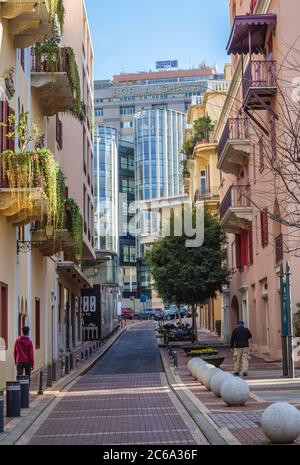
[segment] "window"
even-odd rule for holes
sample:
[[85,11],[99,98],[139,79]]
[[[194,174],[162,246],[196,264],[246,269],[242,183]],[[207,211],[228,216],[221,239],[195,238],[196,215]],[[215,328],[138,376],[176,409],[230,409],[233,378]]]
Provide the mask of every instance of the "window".
[[63,148],[63,127],[62,122],[57,113],[56,118],[56,139],[58,146],[60,150]]
[[246,266],[253,264],[253,246],[252,229],[250,230],[242,230],[240,234],[236,234],[235,238],[236,254],[236,268],[242,269]]
[[121,124],[121,128],[127,129],[129,128],[133,128],[133,121],[122,121]]
[[268,225],[268,209],[266,208],[262,211],[261,212],[261,239],[262,247],[266,247],[267,246],[269,242]]
[[121,169],[125,170],[134,171],[134,161],[135,160],[124,157],[121,157]]
[[128,262],[135,263],[136,261],[136,250],[135,246],[123,246],[123,260],[124,262]]
[[120,107],[120,115],[133,115],[135,112],[135,106],[127,106],[123,107]]
[[103,108],[97,108],[99,109],[95,109],[95,116],[98,117],[102,117],[104,113]]
[[5,283],[0,283],[0,336],[5,342],[6,349],[8,346],[8,287]]
[[121,182],[122,188],[122,192],[125,193],[130,193],[134,194],[135,192],[135,184],[134,180],[126,179],[122,179],[122,184]]
[[40,349],[40,325],[41,327],[40,322],[40,299],[36,298],[35,301],[35,343],[36,349]]

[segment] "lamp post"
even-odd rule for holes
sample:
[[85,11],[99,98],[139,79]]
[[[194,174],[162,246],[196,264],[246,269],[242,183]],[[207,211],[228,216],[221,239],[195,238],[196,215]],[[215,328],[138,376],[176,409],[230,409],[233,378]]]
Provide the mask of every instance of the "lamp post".
[[280,283],[281,305],[282,346],[283,375],[285,377],[294,378],[295,376],[294,360],[293,345],[293,338],[292,317],[291,310],[290,287],[290,278],[291,274],[290,269],[287,263],[285,272],[282,264],[280,270]]
[[35,245],[40,245],[44,244],[49,241],[51,241],[54,237],[55,233],[55,229],[53,225],[48,223],[45,227],[45,233],[46,239],[41,241],[23,241],[17,240],[17,254],[22,253],[26,253],[30,252]]

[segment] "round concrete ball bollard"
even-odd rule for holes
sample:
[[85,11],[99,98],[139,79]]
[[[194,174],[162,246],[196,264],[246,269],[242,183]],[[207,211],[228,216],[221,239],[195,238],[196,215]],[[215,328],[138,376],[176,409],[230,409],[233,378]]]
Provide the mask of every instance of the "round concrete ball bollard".
[[223,382],[221,388],[221,396],[225,403],[230,406],[240,406],[245,405],[248,400],[250,395],[250,391],[248,386],[246,382],[240,378],[236,378],[232,376]]
[[221,372],[222,371],[218,368],[211,368],[213,369],[206,370],[203,376],[203,383],[207,390],[210,391],[211,389],[211,382],[214,376],[215,376]]
[[188,366],[191,374],[195,379],[196,377],[196,371],[198,366],[202,366],[203,364],[203,360],[200,358],[194,358],[189,362]]
[[262,415],[261,422],[262,430],[266,437],[274,444],[290,444],[295,441],[300,434],[300,413],[297,408],[290,404],[285,402],[279,402],[273,404],[266,409]]
[[204,364],[203,364],[198,367],[197,368],[196,376],[199,382],[201,382],[203,385],[203,378],[205,373],[209,370],[215,368],[213,365],[206,363]]
[[225,380],[233,376],[230,373],[222,371],[219,372],[221,373],[216,374],[212,379],[210,384],[211,390],[216,396],[220,398],[221,396],[221,387]]

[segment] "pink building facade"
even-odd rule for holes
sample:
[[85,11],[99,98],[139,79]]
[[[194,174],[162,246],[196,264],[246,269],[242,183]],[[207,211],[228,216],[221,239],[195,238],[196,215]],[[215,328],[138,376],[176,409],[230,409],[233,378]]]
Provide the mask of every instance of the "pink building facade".
[[228,54],[232,56],[233,76],[229,91],[217,129],[218,144],[218,165],[221,175],[221,222],[227,234],[228,265],[234,270],[229,289],[224,289],[223,322],[223,337],[228,340],[232,330],[241,318],[253,333],[251,348],[253,352],[267,360],[282,360],[282,322],[280,276],[281,266],[289,265],[291,285],[290,290],[292,313],[298,312],[297,305],[300,301],[300,287],[298,283],[300,266],[297,250],[300,245],[298,189],[296,157],[297,137],[295,133],[299,112],[295,98],[295,86],[300,59],[299,27],[297,23],[300,13],[300,3],[296,0],[230,0],[231,32],[227,48]]

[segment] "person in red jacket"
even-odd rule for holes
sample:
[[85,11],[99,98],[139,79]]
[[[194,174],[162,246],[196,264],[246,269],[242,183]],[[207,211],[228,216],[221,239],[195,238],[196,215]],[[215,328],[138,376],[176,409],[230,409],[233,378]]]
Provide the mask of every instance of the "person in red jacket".
[[30,328],[25,326],[22,330],[23,336],[18,337],[15,343],[14,352],[14,357],[18,375],[22,376],[25,370],[25,376],[30,376],[31,371],[34,367],[34,354],[32,341],[29,337]]

